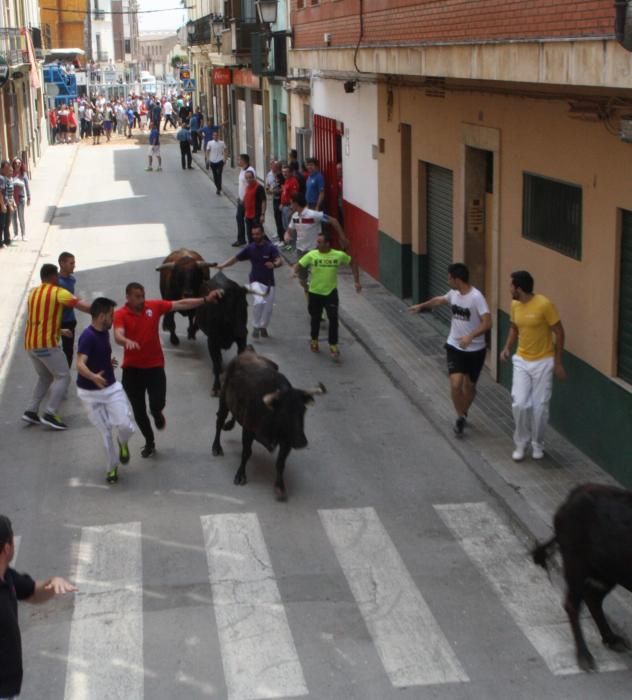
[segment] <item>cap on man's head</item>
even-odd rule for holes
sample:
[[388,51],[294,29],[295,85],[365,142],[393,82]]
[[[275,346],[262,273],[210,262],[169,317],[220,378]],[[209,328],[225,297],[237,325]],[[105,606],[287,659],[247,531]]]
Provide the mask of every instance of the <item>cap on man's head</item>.
[[11,522],[7,516],[0,514],[0,548],[13,540],[13,532]]

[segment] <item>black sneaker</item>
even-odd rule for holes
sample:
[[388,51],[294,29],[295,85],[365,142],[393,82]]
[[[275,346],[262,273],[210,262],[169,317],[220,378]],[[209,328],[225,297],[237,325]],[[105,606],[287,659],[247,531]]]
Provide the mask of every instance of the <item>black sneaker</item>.
[[35,412],[29,411],[25,411],[22,416],[22,420],[28,423],[35,425],[41,425],[41,421],[38,414]]
[[153,414],[155,426],[157,430],[164,430],[166,426],[166,420],[162,412],[157,414]]
[[266,338],[270,337],[269,336],[266,328],[261,328],[260,331],[261,337]]
[[61,419],[60,417],[54,414],[50,413],[45,413],[41,419],[41,423],[45,424],[50,427],[56,430],[66,430],[68,427]]
[[126,464],[129,462],[130,458],[129,448],[127,443],[121,443],[119,440],[119,459],[122,464]]
[[107,483],[113,484],[118,482],[118,465],[106,473],[106,479]]
[[141,457],[145,458],[149,458],[155,454],[155,446],[152,444],[146,444],[141,451]]
[[454,428],[455,435],[461,436],[463,435],[465,426],[466,425],[466,421],[465,417],[461,416],[457,418]]
[[254,328],[252,332],[252,337],[255,338],[259,338],[261,332],[259,328]]

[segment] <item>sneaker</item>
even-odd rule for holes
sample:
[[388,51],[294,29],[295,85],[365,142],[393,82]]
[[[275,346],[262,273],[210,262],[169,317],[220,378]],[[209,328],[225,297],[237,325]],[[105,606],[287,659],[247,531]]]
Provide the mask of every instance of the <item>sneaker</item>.
[[536,445],[532,446],[532,458],[535,460],[540,460],[544,458],[544,452],[542,448]]
[[260,331],[261,337],[266,338],[270,337],[266,328],[261,328]]
[[162,412],[159,413],[154,415],[153,414],[155,426],[157,430],[164,430],[166,426],[166,420]]
[[466,421],[465,417],[459,416],[456,421],[454,428],[454,433],[458,436],[462,436],[464,432]]
[[258,328],[254,328],[252,333],[252,337],[255,338],[259,338],[260,334],[260,329]]
[[68,427],[61,419],[59,416],[51,413],[46,413],[41,417],[41,422],[56,430],[66,430]]
[[25,411],[22,416],[22,420],[28,423],[35,425],[40,425],[41,421],[37,413],[30,411]]
[[118,481],[118,465],[117,465],[106,473],[106,481],[111,484],[113,483],[117,483]]
[[152,444],[145,444],[145,445],[141,451],[141,457],[145,458],[149,458],[155,454],[155,446]]
[[313,352],[319,352],[319,344],[318,340],[311,340],[310,343],[310,350]]
[[129,462],[130,458],[129,448],[127,443],[122,443],[119,440],[119,456],[121,464],[126,464]]
[[337,345],[331,345],[329,346],[330,354],[331,358],[336,361],[340,359],[340,353],[338,348]]
[[517,462],[524,460],[525,456],[525,451],[524,447],[516,447],[513,452],[512,455],[512,459]]
[[238,241],[236,241],[231,244],[232,247],[240,247],[245,246],[245,243],[242,243]]
[[146,170],[144,171],[148,172],[152,172],[154,170],[150,167],[148,167],[144,169]]

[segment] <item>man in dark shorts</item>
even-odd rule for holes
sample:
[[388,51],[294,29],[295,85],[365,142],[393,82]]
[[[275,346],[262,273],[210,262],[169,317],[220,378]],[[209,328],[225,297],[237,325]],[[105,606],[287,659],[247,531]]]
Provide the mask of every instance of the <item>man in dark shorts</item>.
[[485,361],[486,353],[485,335],[492,327],[491,314],[485,298],[479,290],[469,284],[469,270],[463,263],[453,263],[448,268],[448,284],[450,291],[446,294],[409,307],[410,312],[419,312],[447,304],[451,306],[452,318],[450,331],[446,344],[447,359],[451,390],[451,395],[457,416],[454,431],[458,436],[463,436],[468,411],[476,395],[476,384]]
[[20,694],[23,676],[21,637],[18,622],[18,601],[25,601],[31,603],[43,603],[57,595],[77,591],[77,588],[61,577],[54,577],[41,581],[35,581],[29,575],[16,572],[10,565],[15,553],[15,544],[11,521],[4,515],[0,515],[0,694],[0,698],[15,698]]
[[136,422],[146,441],[140,455],[145,458],[152,456],[155,452],[154,434],[147,413],[145,396],[148,396],[150,413],[158,430],[164,430],[166,422],[163,412],[166,402],[166,377],[164,369],[164,356],[160,343],[159,330],[160,318],[163,314],[173,311],[184,311],[193,309],[205,303],[216,303],[222,294],[221,290],[213,290],[207,297],[189,298],[176,301],[154,300],[146,300],[144,287],[140,283],[132,282],[126,286],[126,304],[115,311],[114,318],[114,334],[115,342],[124,348],[122,384],[130,402]]

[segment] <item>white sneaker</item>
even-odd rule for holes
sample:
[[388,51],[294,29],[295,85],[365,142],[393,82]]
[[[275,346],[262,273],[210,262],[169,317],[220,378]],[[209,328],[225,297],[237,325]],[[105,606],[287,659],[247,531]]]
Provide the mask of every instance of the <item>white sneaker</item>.
[[516,447],[513,452],[512,455],[512,459],[517,462],[524,460],[525,456],[525,451],[524,447]]
[[539,460],[543,459],[544,455],[544,452],[542,448],[538,446],[532,446],[532,458],[535,460]]

